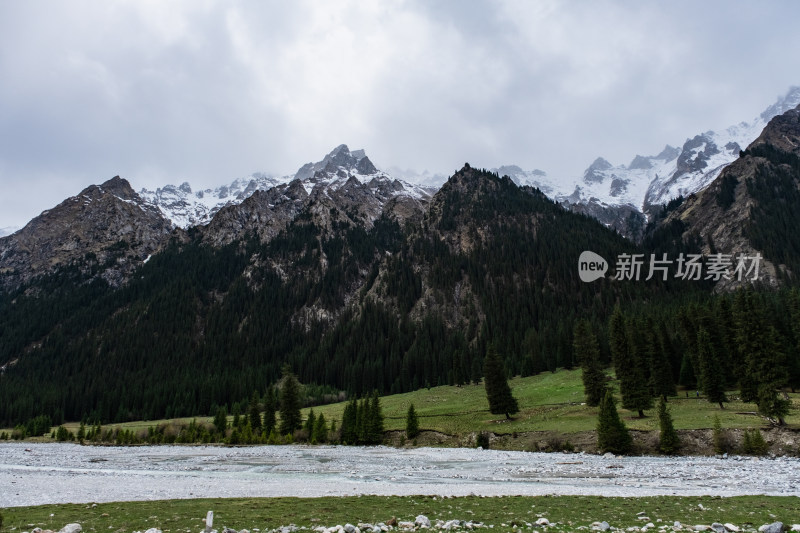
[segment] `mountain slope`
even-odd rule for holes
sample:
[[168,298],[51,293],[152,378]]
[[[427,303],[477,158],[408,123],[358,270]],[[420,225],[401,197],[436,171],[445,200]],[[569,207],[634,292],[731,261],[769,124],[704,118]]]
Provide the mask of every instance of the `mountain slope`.
[[[752,256],[759,252],[764,258],[761,267],[761,278],[764,283],[775,285],[782,279],[795,279],[800,269],[800,239],[795,229],[800,221],[797,208],[800,200],[800,106],[771,119],[758,138],[751,143],[738,159],[726,167],[710,185],[698,193],[690,196],[661,223],[661,228],[678,220],[684,227],[684,239],[696,234],[703,240],[705,253],[744,254]],[[722,282],[720,288],[742,285],[733,279]]]
[[[32,281],[27,292],[0,293],[0,425],[47,413],[57,420],[96,417],[104,421],[209,413],[213,406],[241,400],[279,379],[281,365],[288,362],[305,383],[316,384],[316,391],[348,390],[355,395],[373,390],[400,392],[438,383],[461,383],[480,376],[485,345],[492,342],[506,357],[510,370],[525,374],[575,363],[569,333],[577,316],[589,316],[599,328],[613,302],[651,298],[664,293],[663,283],[619,283],[607,278],[588,285],[578,280],[576,265],[579,253],[588,248],[608,257],[638,249],[590,218],[570,213],[541,194],[490,173],[466,167],[448,181],[417,217],[401,223],[384,205],[381,211],[346,212],[329,203],[338,191],[347,198],[375,192],[355,177],[342,178],[339,189],[322,188],[315,203],[302,196],[300,182],[293,184],[303,208],[267,239],[248,231],[226,245],[213,245],[204,230],[189,231],[185,239],[173,239],[118,290],[98,278],[51,276]],[[263,200],[260,193],[241,205]],[[37,395],[25,394],[35,386]]]
[[13,288],[34,278],[71,265],[99,274],[113,286],[118,286],[131,271],[139,266],[151,255],[163,248],[172,233],[172,226],[158,211],[138,196],[127,181],[117,176],[99,186],[93,185],[30,221],[23,229],[7,237],[0,238],[0,287]]

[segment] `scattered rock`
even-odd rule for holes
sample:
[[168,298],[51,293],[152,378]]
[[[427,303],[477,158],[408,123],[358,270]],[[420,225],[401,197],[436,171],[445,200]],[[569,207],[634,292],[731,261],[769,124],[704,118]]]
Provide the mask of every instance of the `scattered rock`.
[[415,519],[415,524],[420,527],[424,527],[429,528],[431,527],[431,523],[429,519],[424,515],[418,515]]
[[782,533],[784,529],[784,524],[777,521],[771,524],[766,524],[759,527],[758,531],[764,533]]
[[70,523],[63,527],[59,532],[60,533],[80,533],[82,530],[82,526],[78,523]]
[[210,533],[212,529],[213,525],[213,515],[214,517],[213,511],[208,511],[205,520],[205,533]]
[[543,526],[550,525],[550,523],[548,519],[543,517],[541,518],[540,518],[536,521],[536,525]]
[[696,531],[707,531],[711,530],[711,527],[706,525],[695,525],[693,529]]
[[716,522],[715,522],[711,524],[711,529],[715,531],[717,533],[726,533],[726,529],[724,525],[720,523]]
[[360,529],[355,526],[349,523],[346,523],[344,527],[344,531],[347,533],[360,533]]
[[739,533],[741,530],[741,528],[731,523],[725,523],[724,525],[725,529],[733,533]]
[[156,528],[150,528],[146,530],[145,533],[162,533],[162,531]]
[[415,527],[415,523],[413,522],[405,521],[401,521],[399,522],[398,523],[398,527],[401,529],[414,529]]
[[397,519],[393,516],[392,518],[386,521],[386,525],[392,527],[396,527],[398,523]]

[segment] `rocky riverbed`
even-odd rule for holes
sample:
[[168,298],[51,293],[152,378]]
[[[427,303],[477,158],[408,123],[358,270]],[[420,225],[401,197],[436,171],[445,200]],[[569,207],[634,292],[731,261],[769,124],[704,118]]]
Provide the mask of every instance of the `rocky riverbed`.
[[696,495],[800,495],[800,458],[705,457],[618,457],[587,454],[535,453],[469,449],[314,446],[266,446],[237,448],[202,446],[98,447],[73,444],[40,444],[11,442],[0,444],[0,507],[48,504],[215,497],[382,495],[409,495],[422,494],[448,496],[479,495],[602,495],[607,496]]

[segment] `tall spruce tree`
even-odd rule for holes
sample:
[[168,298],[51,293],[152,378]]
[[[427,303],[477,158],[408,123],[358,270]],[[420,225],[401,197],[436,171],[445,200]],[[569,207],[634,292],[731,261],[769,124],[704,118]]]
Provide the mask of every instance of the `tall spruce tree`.
[[663,398],[666,402],[669,396],[675,396],[676,390],[670,360],[670,356],[667,346],[668,340],[664,337],[665,332],[656,329],[651,319],[647,319],[646,323],[649,348],[650,378],[650,388],[653,395]]
[[327,442],[328,436],[328,426],[324,415],[322,412],[316,419],[312,434],[311,439],[312,444],[321,444]]
[[512,414],[516,414],[519,411],[518,402],[513,396],[508,383],[505,366],[502,359],[491,344],[488,348],[484,366],[484,371],[485,389],[489,405],[490,412],[493,414],[505,414],[506,418],[510,419]]
[[680,444],[680,439],[674,427],[672,418],[669,412],[665,398],[662,396],[660,399],[658,409],[660,433],[659,436],[659,452],[666,454],[672,454],[678,451]]
[[605,393],[606,385],[605,375],[600,363],[600,353],[596,337],[592,331],[590,323],[586,320],[580,320],[575,325],[573,337],[573,350],[581,365],[583,382],[586,401],[589,406],[598,406]]
[[358,439],[358,407],[356,399],[354,397],[345,407],[342,417],[341,428],[341,435],[340,439],[343,444],[356,444]]
[[280,433],[283,435],[291,435],[296,430],[300,428],[302,423],[301,412],[301,397],[300,384],[288,365],[284,365],[283,370],[282,382],[280,396]]
[[367,442],[370,444],[379,444],[383,442],[384,436],[384,417],[380,403],[380,398],[377,390],[375,390],[369,402],[367,426]]
[[598,449],[602,452],[609,452],[617,454],[624,454],[630,452],[632,445],[632,439],[627,428],[620,418],[616,408],[616,404],[611,390],[607,390],[600,404],[598,418],[597,432],[598,444]]
[[416,438],[419,434],[419,422],[417,414],[413,403],[411,403],[407,412],[406,419],[406,434],[407,438],[412,439]]
[[625,318],[618,303],[614,309],[609,325],[609,344],[616,374],[619,381],[623,408],[638,412],[640,418],[644,418],[644,409],[652,408],[653,404],[646,378],[643,371],[644,361],[644,356],[630,339]]
[[712,342],[711,337],[705,328],[701,327],[698,333],[698,339],[697,343],[698,351],[698,357],[701,373],[701,380],[703,392],[710,403],[715,403],[719,404],[720,408],[724,410],[724,402],[728,401],[725,392],[724,373],[716,350]]

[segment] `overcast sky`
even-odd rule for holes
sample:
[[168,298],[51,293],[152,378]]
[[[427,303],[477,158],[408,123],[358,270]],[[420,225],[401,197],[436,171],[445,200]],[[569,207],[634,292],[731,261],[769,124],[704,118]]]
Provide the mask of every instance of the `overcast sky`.
[[222,184],[257,171],[288,175],[307,161],[317,161],[339,143],[364,149],[378,168],[400,167],[449,174],[466,163],[488,168],[509,164],[574,178],[600,154],[614,164],[629,163],[635,154],[651,155],[694,134],[752,119],[792,85],[800,84],[800,2],[792,1],[521,1],[306,1],[122,0],[0,1],[0,226],[21,226],[37,214],[87,186],[120,174],[137,189],[189,181],[197,188]]

